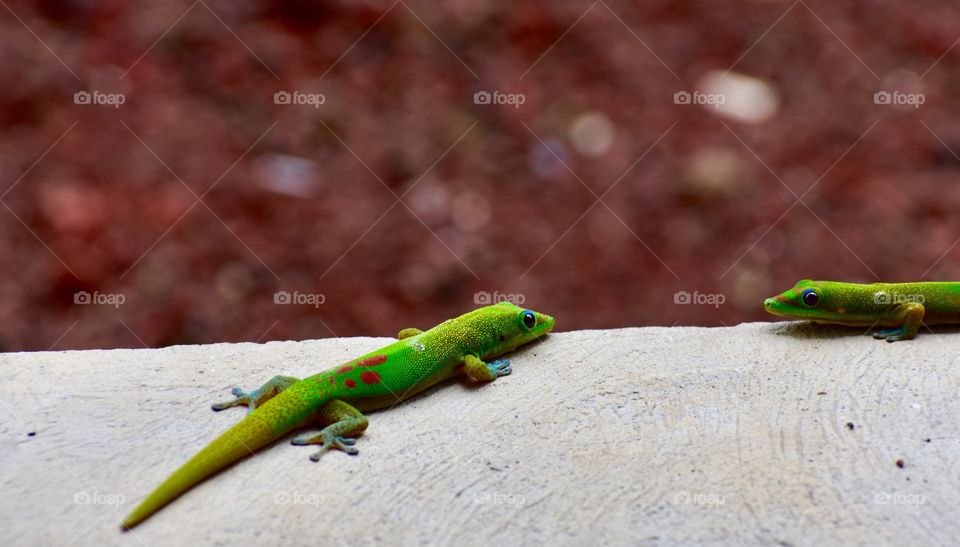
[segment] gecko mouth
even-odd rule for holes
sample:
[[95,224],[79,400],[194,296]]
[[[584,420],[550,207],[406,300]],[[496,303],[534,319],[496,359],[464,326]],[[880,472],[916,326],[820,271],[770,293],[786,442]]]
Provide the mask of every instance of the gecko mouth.
[[544,320],[545,327],[543,333],[545,334],[553,330],[555,323],[555,319],[551,316],[545,316],[545,322]]
[[768,298],[763,301],[764,310],[769,313],[782,316],[791,316],[790,312],[792,311],[793,307],[791,302],[786,299],[783,295]]

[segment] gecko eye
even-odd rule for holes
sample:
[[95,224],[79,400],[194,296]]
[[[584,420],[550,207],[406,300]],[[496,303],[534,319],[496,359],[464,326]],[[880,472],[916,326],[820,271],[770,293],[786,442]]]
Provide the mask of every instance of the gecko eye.
[[808,289],[803,292],[801,297],[804,304],[809,307],[816,307],[819,302],[819,295],[812,289]]
[[527,310],[521,313],[521,320],[523,324],[526,328],[531,329],[536,325],[536,316],[531,310]]

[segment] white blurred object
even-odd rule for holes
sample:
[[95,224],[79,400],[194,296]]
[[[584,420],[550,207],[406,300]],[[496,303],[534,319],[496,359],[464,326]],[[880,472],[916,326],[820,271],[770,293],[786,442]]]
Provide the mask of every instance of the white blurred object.
[[310,197],[318,189],[320,172],[318,166],[314,161],[299,157],[281,154],[267,154],[257,158],[255,165],[257,183],[262,188],[277,193],[294,197],[305,198]]
[[733,120],[746,123],[759,123],[770,119],[777,113],[779,106],[779,96],[772,84],[765,80],[734,72],[710,71],[701,78],[698,86],[703,94],[723,96],[722,104],[703,106],[709,111]]
[[742,180],[743,163],[738,152],[727,149],[708,147],[694,152],[688,161],[685,176],[688,188],[698,195],[709,197],[734,194],[739,188]]
[[580,152],[589,156],[599,156],[606,152],[612,144],[614,139],[614,126],[607,116],[601,113],[589,112],[577,117],[571,125],[568,132],[568,136],[574,147]]

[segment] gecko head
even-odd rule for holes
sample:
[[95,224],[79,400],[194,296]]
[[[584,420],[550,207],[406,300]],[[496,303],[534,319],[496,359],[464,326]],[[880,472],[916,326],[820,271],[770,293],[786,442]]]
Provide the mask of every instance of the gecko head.
[[823,283],[810,280],[801,280],[795,286],[779,295],[764,300],[763,305],[765,310],[772,314],[793,319],[814,319],[818,320],[843,319],[841,311],[831,304],[830,297]]
[[503,302],[483,308],[491,313],[494,319],[492,323],[495,327],[497,339],[494,349],[487,356],[494,356],[509,352],[546,334],[554,328],[555,322],[553,317],[528,309],[520,307],[508,302]]

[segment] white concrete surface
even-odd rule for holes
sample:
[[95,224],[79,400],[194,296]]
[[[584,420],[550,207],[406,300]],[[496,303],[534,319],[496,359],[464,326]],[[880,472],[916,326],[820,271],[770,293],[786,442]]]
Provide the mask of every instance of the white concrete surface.
[[776,544],[947,545],[960,543],[960,334],[923,332],[915,341],[887,344],[854,331],[781,323],[757,323],[728,328],[648,328],[560,333],[513,355],[514,374],[482,387],[448,383],[390,411],[374,413],[355,458],[334,451],[315,464],[307,458],[314,448],[279,442],[200,485],[127,535],[119,532],[119,520],[173,469],[244,414],[243,408],[212,413],[210,403],[228,399],[230,386],[255,387],[277,373],[304,376],[384,343],[385,339],[358,338],[258,344],[225,344],[145,350],[58,352],[0,355],[0,524],[4,545],[377,545],[515,545]]

